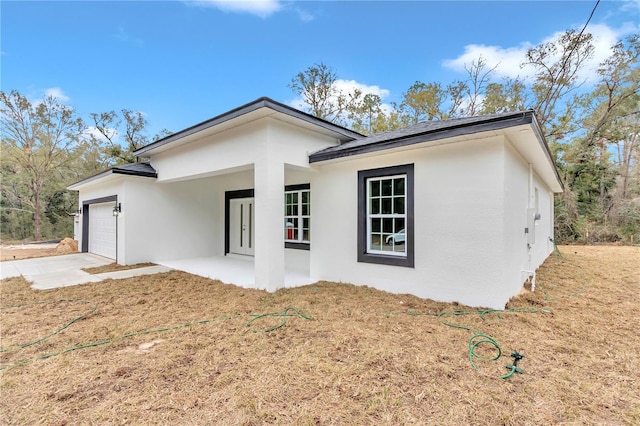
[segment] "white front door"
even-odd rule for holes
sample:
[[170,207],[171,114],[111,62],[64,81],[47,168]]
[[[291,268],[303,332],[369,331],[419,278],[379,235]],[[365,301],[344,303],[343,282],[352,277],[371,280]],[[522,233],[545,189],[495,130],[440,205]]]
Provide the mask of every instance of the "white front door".
[[253,198],[239,198],[229,200],[230,204],[229,213],[229,249],[230,253],[240,254],[254,256],[255,227],[254,216],[255,203]]

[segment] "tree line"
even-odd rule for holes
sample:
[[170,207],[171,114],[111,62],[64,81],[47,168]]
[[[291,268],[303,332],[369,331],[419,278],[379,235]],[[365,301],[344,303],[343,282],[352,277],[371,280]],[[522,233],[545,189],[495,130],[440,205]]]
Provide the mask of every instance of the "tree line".
[[466,79],[447,83],[417,81],[403,93],[400,102],[384,105],[380,96],[372,93],[364,93],[359,89],[341,90],[337,73],[324,63],[314,64],[292,78],[289,86],[304,102],[307,112],[320,118],[349,127],[363,134],[372,134],[392,130],[425,121],[529,110],[534,110],[549,146],[565,190],[555,198],[555,235],[559,242],[637,242],[640,238],[640,71],[638,67],[640,52],[640,35],[633,34],[618,42],[597,69],[597,83],[587,87],[583,74],[594,54],[594,42],[592,34],[568,30],[553,40],[529,49],[520,67],[528,78],[496,78],[496,67],[489,67],[481,56],[466,66]]
[[[320,61],[295,75],[287,85],[302,101],[307,112],[319,118],[345,126],[366,135],[392,130],[425,121],[527,110],[534,110],[551,150],[564,186],[564,192],[556,196],[556,239],[560,242],[637,242],[640,237],[640,71],[638,67],[640,35],[634,34],[617,43],[596,71],[599,80],[587,90],[582,75],[594,53],[593,35],[584,32],[566,31],[555,39],[529,49],[521,66],[526,78],[497,78],[496,67],[490,67],[482,56],[465,66],[466,78],[446,83],[416,81],[402,94],[400,102],[385,104],[379,95],[358,89],[343,90],[335,70]],[[0,123],[2,130],[0,169],[1,174],[0,223],[2,241],[39,240],[73,235],[73,222],[69,217],[77,207],[77,193],[65,190],[68,185],[113,166],[136,161],[132,151],[170,133],[166,130],[152,136],[148,133],[148,123],[142,113],[126,109],[90,114],[85,120],[71,107],[51,95],[33,102],[17,91],[0,92]]]
[[77,192],[65,190],[68,185],[101,172],[112,166],[136,161],[133,151],[169,133],[165,130],[151,138],[147,134],[148,123],[142,113],[125,109],[118,112],[91,113],[87,121],[80,117],[75,110],[54,96],[47,96],[33,102],[17,91],[5,92],[0,93],[0,123],[2,131],[0,169],[2,180],[0,184],[0,219],[1,237],[3,241],[40,241],[44,239],[73,236],[73,222],[70,217],[77,209]]

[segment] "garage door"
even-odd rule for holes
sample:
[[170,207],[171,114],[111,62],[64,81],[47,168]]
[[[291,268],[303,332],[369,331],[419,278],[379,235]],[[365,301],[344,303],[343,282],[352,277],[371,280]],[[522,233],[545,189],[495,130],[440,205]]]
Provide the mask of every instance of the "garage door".
[[89,206],[89,232],[88,251],[92,253],[116,260],[116,222],[117,218],[113,216],[114,201],[106,203],[94,204]]

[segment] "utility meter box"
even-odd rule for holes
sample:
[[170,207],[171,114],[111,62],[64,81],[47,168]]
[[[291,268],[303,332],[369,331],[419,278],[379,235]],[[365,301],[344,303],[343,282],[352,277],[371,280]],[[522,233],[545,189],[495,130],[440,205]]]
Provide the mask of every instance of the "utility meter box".
[[535,244],[535,237],[536,231],[535,227],[537,218],[539,220],[539,215],[535,208],[527,208],[527,226],[526,230],[527,238],[527,243],[530,247]]

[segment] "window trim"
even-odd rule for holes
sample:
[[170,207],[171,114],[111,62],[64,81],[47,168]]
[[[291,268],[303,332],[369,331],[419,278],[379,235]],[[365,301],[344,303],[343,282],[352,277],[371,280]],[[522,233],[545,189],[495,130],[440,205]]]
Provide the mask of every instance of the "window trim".
[[[358,227],[357,231],[358,245],[358,262],[410,267],[414,268],[414,164],[403,165],[358,171]],[[406,196],[405,203],[406,225],[405,231],[406,235],[405,249],[406,256],[395,255],[388,255],[380,253],[369,253],[367,245],[368,237],[368,222],[367,218],[368,204],[368,179],[389,177],[399,175],[406,175]]]
[[[284,193],[298,192],[300,194],[299,198],[299,207],[301,204],[301,193],[308,190],[311,197],[310,183],[305,184],[301,184],[289,185],[285,186],[285,190]],[[310,241],[300,241],[286,240],[285,238],[284,242],[285,248],[293,249],[306,250],[310,250]],[[311,223],[311,214],[308,215],[309,223]],[[283,218],[287,218],[286,212],[284,212]],[[301,218],[303,217],[301,214],[297,216]]]
[[[366,215],[367,226],[369,225],[371,219],[383,219],[388,218],[393,220],[399,218],[403,218],[406,229],[407,215],[406,208],[403,214],[392,213],[388,214],[381,213],[373,213],[369,211],[371,204],[370,202],[373,196],[370,192],[371,187],[370,184],[373,180],[379,182],[385,180],[404,179],[404,187],[402,196],[406,204],[407,194],[407,181],[406,174],[402,174],[387,176],[379,176],[369,177],[365,179],[367,204],[366,205],[367,212]],[[372,232],[368,229],[367,236],[366,249],[368,254],[377,254],[401,257],[407,257],[405,240],[405,250],[401,252],[390,251],[386,252],[382,250],[372,250],[371,245],[371,236]],[[382,193],[376,197],[382,198]],[[392,196],[393,199],[396,196]]]

